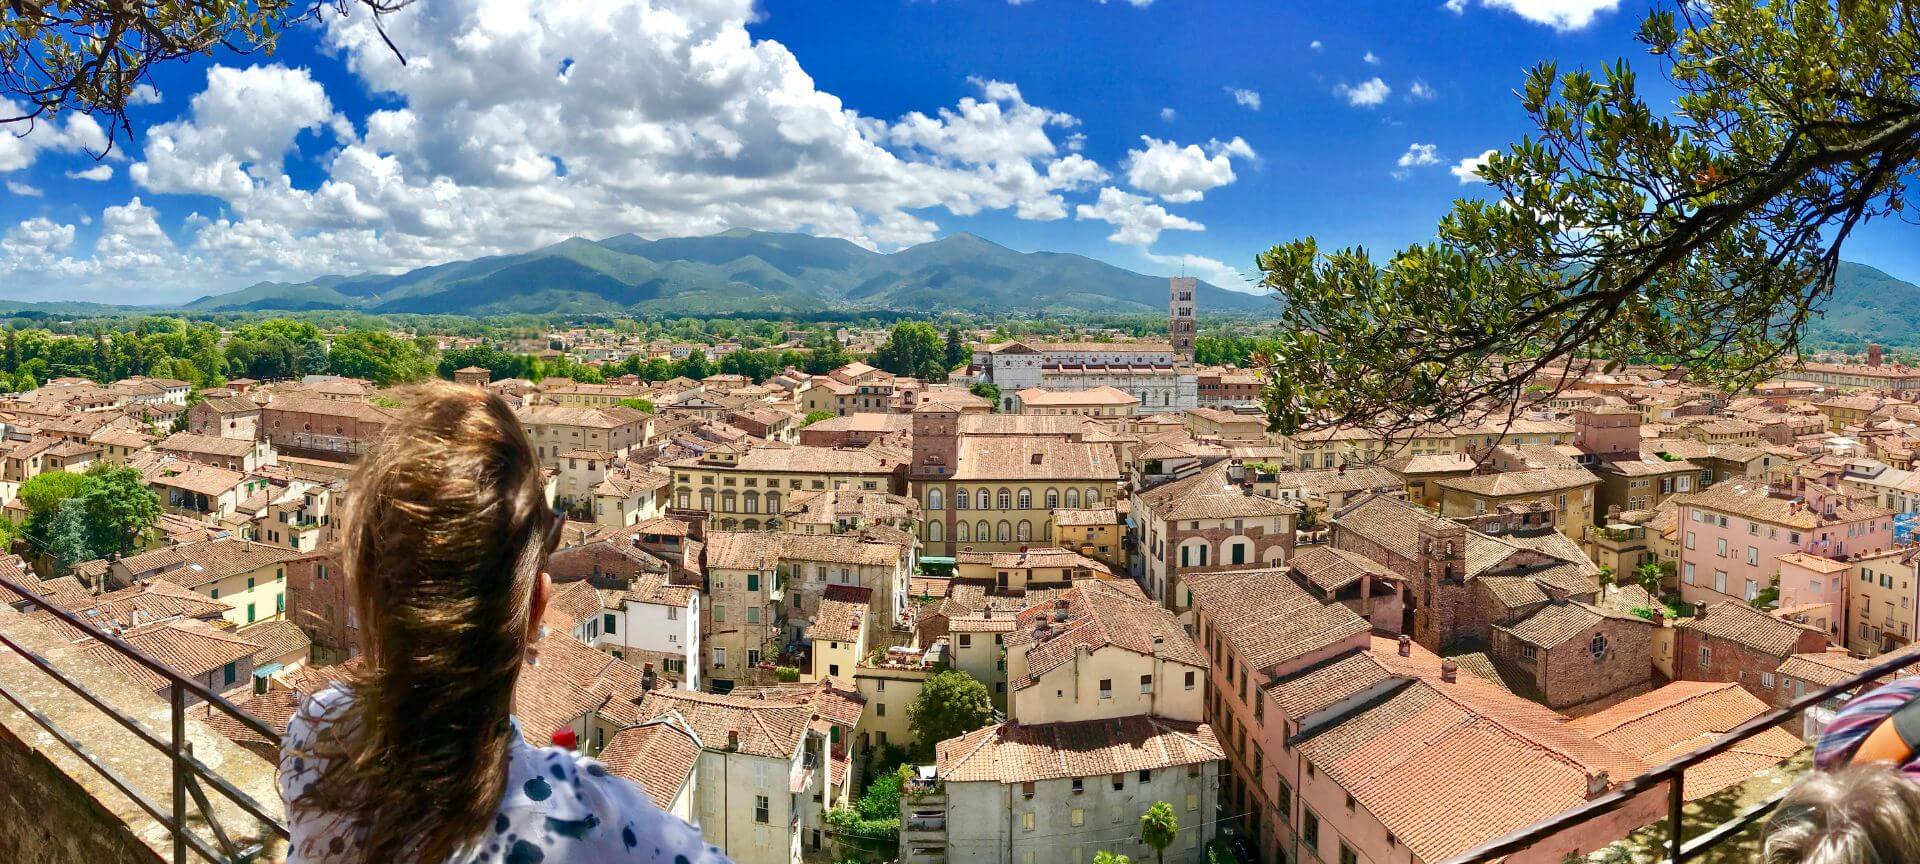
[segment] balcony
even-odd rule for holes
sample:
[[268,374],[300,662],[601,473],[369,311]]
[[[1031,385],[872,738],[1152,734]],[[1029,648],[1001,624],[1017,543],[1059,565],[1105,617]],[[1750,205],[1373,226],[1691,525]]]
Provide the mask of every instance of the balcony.
[[168,682],[162,697],[142,690],[124,672],[61,650],[68,643],[47,626],[0,604],[0,752],[10,786],[30,790],[31,812],[0,800],[0,821],[32,830],[0,830],[0,845],[27,860],[77,864],[106,861],[236,864],[283,857],[287,835],[272,764],[189,719],[189,698],[200,700],[192,712],[221,711],[277,748],[277,733],[198,683],[66,611],[46,604],[35,591],[0,579],[0,596],[44,611]]
[[[1757,860],[1757,829],[1786,796],[1790,783],[1728,812],[1686,807],[1682,793],[1686,771],[1766,730],[1826,704],[1866,684],[1894,676],[1916,665],[1914,656],[1883,657],[1861,675],[1820,690],[1810,692],[1787,707],[1764,713],[1722,735],[1710,744],[1665,763],[1577,807],[1446,860],[1443,864],[1480,864],[1502,860],[1579,829],[1589,821],[1619,809],[1647,794],[1665,794],[1667,818],[1623,839],[1630,847],[1644,840],[1649,851],[1670,864],[1683,864],[1689,860],[1748,861]],[[1805,769],[1804,759],[1790,764]]]

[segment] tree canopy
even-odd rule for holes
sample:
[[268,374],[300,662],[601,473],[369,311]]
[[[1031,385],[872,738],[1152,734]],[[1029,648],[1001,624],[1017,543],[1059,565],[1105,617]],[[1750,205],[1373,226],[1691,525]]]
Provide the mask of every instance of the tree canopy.
[[1142,842],[1155,851],[1157,861],[1163,864],[1165,851],[1175,841],[1179,829],[1177,814],[1168,802],[1160,801],[1153,804],[1139,819]]
[[937,673],[927,679],[920,693],[908,707],[908,721],[919,753],[924,757],[932,754],[937,743],[972,731],[986,725],[992,715],[993,708],[990,695],[984,685],[965,672],[949,669]]
[[943,364],[946,353],[945,343],[937,330],[926,322],[910,321],[896,324],[885,342],[869,361],[875,367],[899,376],[915,376],[937,380],[945,380],[946,368]]
[[1794,357],[1805,324],[1832,290],[1841,247],[1862,223],[1904,216],[1906,188],[1920,150],[1920,14],[1901,0],[1691,0],[1648,14],[1637,35],[1679,94],[1673,112],[1649,103],[1624,59],[1596,73],[1542,63],[1525,76],[1519,99],[1538,133],[1489,156],[1478,172],[1492,199],[1463,199],[1440,221],[1436,241],[1406,248],[1381,261],[1359,248],[1324,252],[1310,236],[1257,255],[1263,285],[1280,294],[1282,325],[1268,353],[1264,407],[1279,432],[1350,422],[1390,432],[1428,421],[1477,420],[1517,404],[1540,375],[1575,357],[1667,358],[1723,385],[1754,383]]

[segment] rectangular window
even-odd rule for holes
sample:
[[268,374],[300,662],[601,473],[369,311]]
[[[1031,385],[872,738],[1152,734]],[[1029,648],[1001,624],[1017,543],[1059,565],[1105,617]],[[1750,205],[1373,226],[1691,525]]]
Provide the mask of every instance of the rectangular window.
[[1303,823],[1302,834],[1303,840],[1309,851],[1314,852],[1317,857],[1319,837],[1319,819],[1310,809],[1303,813]]
[[1083,808],[1071,808],[1070,815],[1070,825],[1074,827],[1082,827],[1085,823],[1085,812]]
[[1191,690],[1195,688],[1196,684],[1196,673],[1190,670],[1185,672],[1184,677],[1184,689]]
[[603,614],[603,631],[608,634],[612,635],[617,633],[617,615],[610,613]]
[[1715,570],[1714,575],[1714,591],[1721,593],[1726,593],[1727,585],[1727,575],[1726,571],[1720,570]]
[[1140,676],[1140,694],[1151,694],[1153,691],[1153,676],[1149,674]]
[[716,647],[712,649],[712,665],[716,667],[726,667],[726,649],[722,647]]
[[1035,828],[1035,815],[1033,811],[1024,811],[1021,816],[1022,831],[1033,831]]
[[768,824],[770,820],[770,801],[768,796],[762,795],[755,796],[754,815],[754,820],[759,823],[764,824]]
[[1100,679],[1099,684],[1099,699],[1112,699],[1112,679]]

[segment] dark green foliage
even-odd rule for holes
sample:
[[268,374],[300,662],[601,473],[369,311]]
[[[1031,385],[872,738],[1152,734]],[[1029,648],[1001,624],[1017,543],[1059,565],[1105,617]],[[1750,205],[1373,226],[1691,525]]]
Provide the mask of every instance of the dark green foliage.
[[915,742],[915,753],[921,758],[930,758],[939,742],[970,732],[987,724],[993,711],[990,694],[983,684],[964,672],[950,669],[936,673],[927,679],[920,693],[908,708],[908,718]]

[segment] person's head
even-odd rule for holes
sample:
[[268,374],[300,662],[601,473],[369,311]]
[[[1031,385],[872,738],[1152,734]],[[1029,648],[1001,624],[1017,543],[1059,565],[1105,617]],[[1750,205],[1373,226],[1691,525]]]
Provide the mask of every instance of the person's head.
[[1865,764],[1828,772],[1813,772],[1801,780],[1782,801],[1771,820],[1762,849],[1761,864],[1885,864],[1920,861],[1920,787],[1887,764]]
[[407,408],[355,470],[350,483],[341,552],[361,624],[363,665],[349,683],[354,697],[337,753],[315,789],[320,807],[351,817],[365,834],[364,861],[442,861],[479,835],[502,796],[514,686],[545,608],[548,583],[544,568],[563,523],[545,501],[540,465],[514,413],[499,397],[474,388],[435,383],[413,390]]

